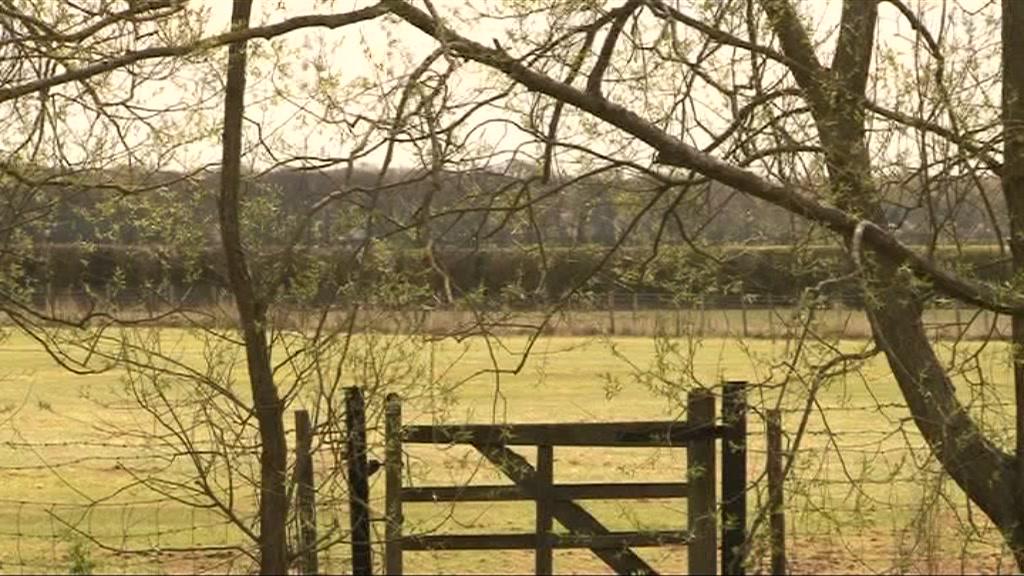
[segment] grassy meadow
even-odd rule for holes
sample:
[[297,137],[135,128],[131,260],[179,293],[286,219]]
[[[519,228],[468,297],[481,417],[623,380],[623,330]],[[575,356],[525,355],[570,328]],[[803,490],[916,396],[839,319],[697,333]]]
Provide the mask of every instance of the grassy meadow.
[[[241,528],[225,522],[213,509],[194,509],[132,484],[144,478],[186,476],[192,469],[187,457],[153,459],[154,444],[166,455],[167,438],[158,434],[152,416],[132,407],[120,369],[80,377],[61,369],[32,339],[12,333],[0,346],[0,423],[0,573],[68,572],[87,567],[98,572],[150,573],[247,571],[250,559],[231,547],[245,541]],[[828,349],[859,350],[865,343],[850,339],[806,346],[800,363],[789,365],[795,343],[768,339],[545,336],[537,341],[518,373],[505,373],[518,366],[528,340],[522,336],[435,342],[417,336],[384,336],[395,340],[389,361],[422,367],[392,377],[401,390],[414,390],[422,378],[434,391],[412,397],[404,404],[405,422],[573,422],[683,418],[685,391],[697,386],[715,387],[724,378],[751,381],[750,505],[755,516],[764,496],[762,408],[774,407],[781,393],[788,442],[792,442],[807,405],[808,366],[827,357]],[[787,488],[789,552],[794,571],[1013,571],[991,531],[926,454],[882,359],[874,358],[859,371],[824,383],[815,398]],[[555,450],[555,482],[678,480],[686,476],[682,450],[561,448]],[[957,389],[986,426],[998,431],[1012,429],[1003,406],[1012,396],[1004,345],[940,344],[950,364],[964,367]],[[407,504],[407,532],[532,532],[533,506],[525,503]],[[409,446],[409,480],[417,485],[503,482],[479,455],[458,447]],[[532,571],[532,552],[407,553],[408,573],[492,573]],[[682,528],[686,523],[684,501],[662,501],[585,504],[609,529]],[[156,337],[165,352],[188,365],[201,366],[211,358],[206,341],[185,329],[165,329]],[[326,497],[317,503],[321,533],[343,535],[348,521],[343,502]],[[582,551],[555,552],[556,573],[607,572],[593,554]],[[643,549],[642,554],[664,572],[681,572],[686,565],[684,549]],[[337,482],[335,446],[324,440],[315,461],[325,489]],[[339,543],[321,556],[322,569],[332,572],[347,570],[347,544]],[[377,510],[382,509],[383,476],[378,473],[373,490]],[[347,373],[345,382],[366,383],[370,371]],[[238,494],[237,509],[254,510],[250,495]],[[226,547],[200,556],[186,550],[195,546]],[[379,403],[371,404],[371,423],[379,421]],[[299,394],[293,408],[303,407],[306,397]],[[377,434],[374,456],[383,457]],[[237,354],[225,362],[245,364]]]

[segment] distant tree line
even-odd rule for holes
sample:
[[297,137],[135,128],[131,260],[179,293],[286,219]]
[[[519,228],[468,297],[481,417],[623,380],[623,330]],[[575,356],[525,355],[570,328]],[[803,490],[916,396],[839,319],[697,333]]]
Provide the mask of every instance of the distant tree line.
[[[530,307],[556,301],[574,289],[576,298],[603,306],[608,292],[658,295],[662,302],[682,305],[701,302],[711,306],[736,307],[742,302],[750,306],[797,302],[807,290],[851,268],[843,251],[833,246],[820,245],[795,249],[783,246],[742,247],[730,246],[716,250],[713,259],[680,246],[664,248],[654,259],[643,249],[627,248],[618,252],[609,265],[599,268],[606,252],[597,245],[548,249],[546,267],[535,250],[493,248],[477,249],[446,248],[437,253],[457,297],[472,297],[513,307]],[[217,298],[224,286],[222,255],[212,247],[188,256],[161,247],[75,244],[42,245],[23,264],[25,283],[40,304],[48,297],[87,291],[127,303],[144,300],[147,293],[186,295],[196,305]],[[347,265],[355,255],[350,247],[310,250],[295,260],[295,283],[305,283],[291,290],[306,305],[323,305],[338,300],[340,288],[352,280],[353,268]],[[423,305],[436,305],[443,286],[417,250],[407,249],[377,253],[381,274],[392,273],[423,289],[416,299]],[[945,248],[936,253],[936,259],[992,283],[1009,281],[1009,263],[991,246],[979,246],[964,250]],[[859,303],[859,293],[854,280],[829,282],[817,292],[824,302]]]
[[[383,178],[373,170],[275,171],[249,178],[246,205],[255,223],[313,217],[302,243],[307,249],[292,256],[293,275],[311,285],[301,292],[319,304],[332,299],[353,268],[345,265],[371,233],[381,264],[430,289],[422,298],[428,302],[442,282],[420,252],[422,231],[410,224],[429,202],[438,207],[427,218],[437,260],[456,296],[470,295],[528,305],[557,300],[573,289],[581,295],[614,291],[651,293],[674,297],[735,303],[737,294],[774,301],[798,298],[802,291],[849,267],[842,251],[788,213],[716,184],[697,185],[672,212],[678,221],[666,224],[661,210],[638,216],[639,207],[653,183],[642,178],[609,178],[540,184],[521,166],[516,171],[445,173],[441,179],[405,172]],[[129,294],[161,287],[197,288],[196,297],[211,294],[223,284],[213,197],[217,174],[200,177],[164,172],[136,182],[128,171],[37,186],[48,209],[29,229],[32,246],[19,266],[24,285],[38,296],[81,289]],[[890,209],[902,223],[897,231],[903,241],[936,251],[934,256],[987,280],[1006,281],[1009,273],[981,198],[986,191],[952,180],[947,188],[956,201],[941,201],[930,207],[901,205],[900,196],[912,182],[889,187]],[[855,298],[855,285],[832,281],[822,292],[829,297]],[[253,251],[274,255],[278,232],[268,229],[254,235],[266,243]],[[936,234],[935,220],[944,220],[959,236]],[[599,265],[611,247],[617,247],[611,267]],[[144,198],[123,199],[137,189],[149,190]],[[616,245],[626,226],[634,227],[626,242]],[[367,230],[369,213],[375,214],[372,232]],[[316,205],[329,196],[334,200],[323,208]]]
[[[248,193],[285,217],[299,217],[332,194],[336,200],[317,212],[306,241],[309,245],[329,247],[363,239],[366,213],[377,214],[374,233],[397,247],[416,245],[415,234],[408,227],[429,202],[433,207],[430,224],[436,243],[456,246],[505,247],[543,242],[547,246],[614,245],[634,218],[656,184],[650,178],[609,176],[572,182],[568,177],[542,185],[528,170],[504,171],[443,172],[439,182],[428,174],[393,170],[385,178],[367,167],[350,170],[280,170],[251,177]],[[150,218],[162,218],[168,206],[190,210],[189,223],[203,229],[208,242],[216,240],[216,228],[211,218],[217,173],[200,178],[165,172],[147,175],[134,185],[165,190],[156,200],[121,202],[115,186],[95,184],[95,179],[75,183],[64,180],[43,187],[57,198],[45,226],[34,227],[37,240],[58,244],[82,242],[144,246],[157,236],[148,232]],[[741,244],[772,245],[804,242],[809,229],[787,212],[712,181],[691,186],[673,212],[681,222],[665,225],[661,210],[648,210],[627,239],[628,245],[649,246],[657,234],[667,243]],[[896,234],[907,244],[995,243],[998,228],[1006,229],[1005,210],[995,189],[998,183],[949,177],[943,187],[931,180],[930,202],[924,204],[915,179],[895,181],[884,188],[891,220],[897,221]],[[103,174],[106,181],[131,180],[130,173]],[[503,213],[514,213],[510,221],[502,218]]]

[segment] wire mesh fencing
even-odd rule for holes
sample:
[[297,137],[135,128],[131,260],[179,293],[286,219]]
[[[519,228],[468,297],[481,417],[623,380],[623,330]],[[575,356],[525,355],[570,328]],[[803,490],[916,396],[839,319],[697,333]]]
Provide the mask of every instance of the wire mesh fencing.
[[[595,339],[565,341],[563,356],[537,348],[535,358],[544,367],[515,376],[481,370],[489,351],[446,350],[434,337],[422,351],[430,380],[453,382],[447,395],[410,401],[411,421],[508,422],[639,419],[682,414],[663,398],[701,384],[720,392],[713,377],[694,377],[700,370],[723,377],[736,374],[738,361],[720,359],[726,346],[742,351],[744,362],[764,370],[751,378],[748,479],[752,541],[748,560],[751,570],[768,571],[768,521],[758,519],[768,507],[763,416],[769,408],[781,408],[787,471],[784,494],[788,559],[792,572],[950,573],[1015,572],[1015,567],[1000,535],[943,470],[919,433],[888,371],[867,367],[814,385],[809,365],[794,362],[799,346],[816,346],[821,357],[864,340],[843,330],[863,319],[860,310],[842,307],[704,308],[706,333],[699,330],[701,307],[615,308],[573,311],[566,322],[594,322]],[[153,428],[153,413],[92,395],[103,374],[52,394],[43,394],[54,381],[39,378],[0,405],[0,476],[7,499],[0,499],[0,571],[7,573],[69,572],[172,573],[252,571],[256,552],[258,448],[254,435],[171,438]],[[968,309],[934,307],[924,320],[936,336],[935,347],[954,378],[958,396],[995,444],[1012,453],[1014,404],[1007,386],[1010,364],[1003,341],[1006,318]],[[349,499],[340,406],[315,412],[312,443],[319,571],[345,572],[351,569]],[[641,452],[566,450],[555,461],[556,480],[606,482],[639,478],[670,481],[685,477],[685,461],[676,450]],[[517,531],[529,527],[533,512],[519,504],[441,503],[420,508],[408,521],[421,533]],[[446,446],[425,446],[407,451],[411,483],[471,484],[492,481],[478,454]],[[707,366],[666,359],[657,344],[640,352],[661,365],[663,385],[638,360],[606,383],[596,379],[618,355],[614,347],[641,340],[622,337],[635,313],[635,332],[681,346],[683,356],[703,347],[719,359]],[[621,530],[670,529],[685,525],[685,505],[653,500],[630,507],[594,502],[587,509]],[[518,551],[498,554],[418,555],[418,567],[433,573],[492,572],[510,566],[532,567],[532,557]],[[384,540],[382,474],[369,477],[372,537],[379,549]],[[369,416],[369,458],[384,460],[379,404],[387,388],[374,389]],[[669,573],[685,568],[685,547],[641,552]],[[43,370],[45,360],[8,346],[3,351],[12,370]],[[600,569],[584,551],[572,552],[560,564],[582,572]],[[181,428],[193,431],[204,429],[203,412],[188,412]],[[415,311],[443,333],[442,316],[460,311]],[[295,514],[289,524],[294,552],[300,549]],[[775,331],[765,336],[751,335],[771,317]],[[205,464],[218,482],[196,483]],[[294,446],[294,429],[289,417],[289,445]],[[747,314],[747,337],[742,336],[743,314]],[[610,331],[609,309],[618,331]]]

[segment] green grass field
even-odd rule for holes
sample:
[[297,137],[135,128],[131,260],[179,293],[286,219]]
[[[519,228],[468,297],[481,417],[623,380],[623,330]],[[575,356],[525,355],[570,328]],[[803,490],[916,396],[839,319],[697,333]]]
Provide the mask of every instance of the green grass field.
[[[142,477],[185,475],[190,469],[187,460],[153,460],[153,439],[129,431],[154,431],[152,418],[127,404],[121,371],[78,377],[59,368],[31,339],[13,334],[0,347],[0,362],[4,367],[0,398],[0,573],[66,572],[94,563],[96,572],[173,572],[247,570],[249,560],[232,551],[200,556],[176,549],[243,543],[239,528],[227,525],[215,511],[192,509],[140,488],[119,489]],[[827,383],[818,394],[787,490],[790,557],[795,571],[1013,571],[1005,558],[1000,561],[998,540],[928,457],[881,359],[875,359],[857,373]],[[572,422],[682,418],[685,391],[696,386],[716,386],[723,378],[751,380],[751,507],[755,513],[764,491],[760,410],[775,403],[794,344],[768,340],[545,337],[539,340],[519,374],[495,374],[490,370],[517,366],[526,341],[523,337],[431,344],[418,338],[397,336],[390,362],[419,365],[424,369],[390,376],[404,390],[413,390],[423,378],[436,390],[405,402],[406,422],[431,422],[441,415],[449,422]],[[556,449],[555,481],[675,480],[685,477],[684,454],[677,450],[574,449]],[[409,531],[466,532],[529,532],[534,523],[530,504],[407,505]],[[1008,429],[1004,401],[1012,398],[1004,346],[963,344],[949,362],[963,363],[967,351],[977,351],[957,389],[992,430]],[[419,484],[493,483],[501,479],[469,449],[410,446],[411,480]],[[533,570],[532,552],[408,553],[406,563],[410,573],[486,573]],[[621,504],[611,502],[586,504],[610,529],[685,527],[685,503],[680,500]],[[183,330],[165,330],[159,337],[166,352],[198,367],[210,357],[202,340]],[[792,436],[802,416],[808,384],[794,376],[784,392],[785,430]],[[555,569],[561,573],[607,571],[588,551],[556,552]],[[642,554],[663,571],[680,572],[685,565],[685,549],[645,549]],[[330,533],[332,521],[348,526],[343,504],[324,498],[318,511],[322,531]],[[322,567],[333,572],[346,570],[347,547],[340,544],[322,555]],[[336,460],[326,444],[315,460],[322,478]],[[348,382],[368,383],[368,372],[353,372]],[[837,342],[838,347],[851,350],[862,346],[860,341]],[[823,347],[810,348],[808,362],[824,354]],[[252,503],[239,494],[239,510],[252,510]],[[115,554],[116,548],[132,548],[139,554]],[[383,480],[373,490],[379,507]]]

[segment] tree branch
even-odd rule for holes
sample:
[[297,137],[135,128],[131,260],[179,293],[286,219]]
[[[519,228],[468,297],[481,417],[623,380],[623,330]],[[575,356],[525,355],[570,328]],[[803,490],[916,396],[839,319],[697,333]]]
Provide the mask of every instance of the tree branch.
[[826,76],[826,71],[817,58],[813,46],[792,5],[786,0],[761,0],[761,4],[769,18],[773,29],[778,37],[785,55],[788,60],[787,65],[797,82],[819,114],[827,110],[828,103],[822,83]]
[[314,27],[321,27],[333,29],[372,19],[384,14],[386,11],[380,3],[366,8],[339,14],[297,16],[272,25],[241,30],[233,30],[223,34],[182,45],[156,47],[130,52],[63,73],[6,88],[0,89],[0,102],[4,102],[42,90],[73,82],[80,81],[139,62],[148,60],[182,56],[238,42],[259,38],[268,39],[300,29]]
[[781,63],[789,67],[801,65],[785,55],[769,47],[754,43],[729,33],[689,16],[677,9],[667,5],[660,0],[650,0],[649,4],[653,12],[660,17],[673,19],[702,33],[711,39],[724,44],[747,50],[753,53],[759,54]]
[[989,144],[983,144],[972,140],[966,136],[933,122],[886,108],[870,100],[865,100],[864,105],[866,109],[878,115],[903,125],[933,133],[955,144],[967,152],[977,157],[994,175],[1001,176],[1004,164],[989,153],[993,146]]
[[[531,69],[506,54],[474,42],[450,30],[444,30],[444,34],[454,54],[493,67],[530,89],[548,95],[589,113],[645,142],[657,151],[656,161],[667,165],[686,168],[823,225],[845,237],[851,237],[862,218],[804,195],[792,186],[772,182],[751,171],[739,168],[701,151],[668,134],[627,108],[575,88]],[[908,265],[920,276],[932,282],[939,291],[977,306],[1002,313],[1024,312],[1024,298],[983,284],[975,284],[943,270],[896,239],[892,234],[873,224],[864,229],[864,244],[891,261]],[[401,0],[383,0],[390,11],[431,36],[439,33],[439,25],[429,15]]]
[[589,75],[586,88],[588,92],[601,98],[601,85],[605,73],[610,63],[618,39],[625,24],[629,17],[642,0],[629,0],[621,9],[613,21],[605,38],[597,60]]

